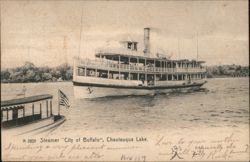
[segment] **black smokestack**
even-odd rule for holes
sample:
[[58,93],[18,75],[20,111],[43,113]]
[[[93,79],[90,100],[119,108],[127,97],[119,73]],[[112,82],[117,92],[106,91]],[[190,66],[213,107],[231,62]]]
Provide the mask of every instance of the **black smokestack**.
[[150,57],[150,28],[144,28],[144,49],[145,47],[144,51],[144,55],[148,57]]

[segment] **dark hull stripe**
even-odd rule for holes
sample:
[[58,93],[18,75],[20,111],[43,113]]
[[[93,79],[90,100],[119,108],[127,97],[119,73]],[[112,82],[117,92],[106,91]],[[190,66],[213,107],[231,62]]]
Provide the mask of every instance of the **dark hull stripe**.
[[111,88],[115,88],[132,89],[144,89],[148,90],[163,89],[170,89],[183,88],[196,87],[200,87],[207,82],[200,83],[190,84],[182,85],[166,86],[155,86],[151,87],[139,86],[130,86],[114,85],[108,85],[92,83],[85,83],[73,81],[73,85],[75,86],[79,86],[94,87],[100,87]]

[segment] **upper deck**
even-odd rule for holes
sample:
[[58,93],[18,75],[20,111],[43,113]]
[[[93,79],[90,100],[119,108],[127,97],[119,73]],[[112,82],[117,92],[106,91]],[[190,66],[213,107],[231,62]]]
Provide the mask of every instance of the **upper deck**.
[[120,42],[121,46],[120,48],[107,48],[97,49],[95,54],[96,58],[95,60],[75,58],[75,67],[80,68],[86,68],[94,70],[101,70],[118,72],[139,73],[157,74],[170,73],[203,73],[207,71],[202,65],[204,61],[181,59],[183,60],[171,60],[170,56],[162,54],[157,53],[154,55],[150,50],[150,28],[144,28],[144,45],[145,47],[143,51],[141,52],[138,51],[138,42],[133,40],[126,40]]
[[109,55],[99,55],[104,57],[93,59],[95,60],[87,59],[81,59],[79,58],[75,59],[75,66],[79,68],[87,68],[98,69],[114,71],[129,72],[134,73],[132,72],[139,73],[137,72],[144,73],[202,73],[206,72],[206,69],[202,66],[200,65],[204,62],[200,61],[196,61],[192,60],[193,61],[185,60],[171,60],[159,58],[149,58],[141,56],[136,56],[115,54]]

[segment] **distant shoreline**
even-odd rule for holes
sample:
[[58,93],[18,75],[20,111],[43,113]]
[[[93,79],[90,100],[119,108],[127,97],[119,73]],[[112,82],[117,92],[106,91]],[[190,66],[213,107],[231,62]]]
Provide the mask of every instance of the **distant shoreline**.
[[[73,81],[71,80],[67,81],[51,81],[37,82],[1,82],[1,84],[23,84],[38,83],[36,84],[43,83],[68,83]],[[221,79],[232,78],[236,78],[234,79],[238,78],[236,79],[245,78],[249,78],[249,76],[241,77],[236,77],[222,76],[216,76],[218,77],[207,78],[208,80],[213,79]]]
[[249,78],[249,76],[242,76],[238,77],[228,76],[216,76],[212,77],[208,77],[207,79],[211,79],[220,78]]
[[[71,82],[73,78],[73,67],[69,65],[66,63],[59,65],[61,66],[50,68],[52,67],[36,67],[33,63],[29,62],[25,62],[23,66],[10,69],[1,70],[1,83],[44,83],[65,82]],[[237,77],[235,78],[244,77],[249,77],[249,66],[233,65],[235,64],[231,65],[208,66],[206,68],[207,78],[232,78]]]

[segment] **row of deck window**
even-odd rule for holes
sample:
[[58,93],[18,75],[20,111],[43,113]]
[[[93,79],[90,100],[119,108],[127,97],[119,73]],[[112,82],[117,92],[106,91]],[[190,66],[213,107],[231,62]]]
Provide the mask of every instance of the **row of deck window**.
[[146,74],[136,73],[120,72],[108,71],[92,69],[78,68],[77,75],[80,76],[98,77],[103,78],[111,79],[128,80],[154,80],[154,77],[156,81],[177,80],[186,80],[203,79],[206,77],[204,73],[190,74]]
[[[44,118],[48,117],[52,115],[52,101],[48,102],[47,100],[44,104],[42,101],[40,104],[28,104],[16,106],[12,106],[8,108],[5,110],[1,110],[1,121],[7,121],[22,118],[30,116],[41,115],[40,118]],[[43,110],[42,105],[43,105],[45,104],[45,110]]]

